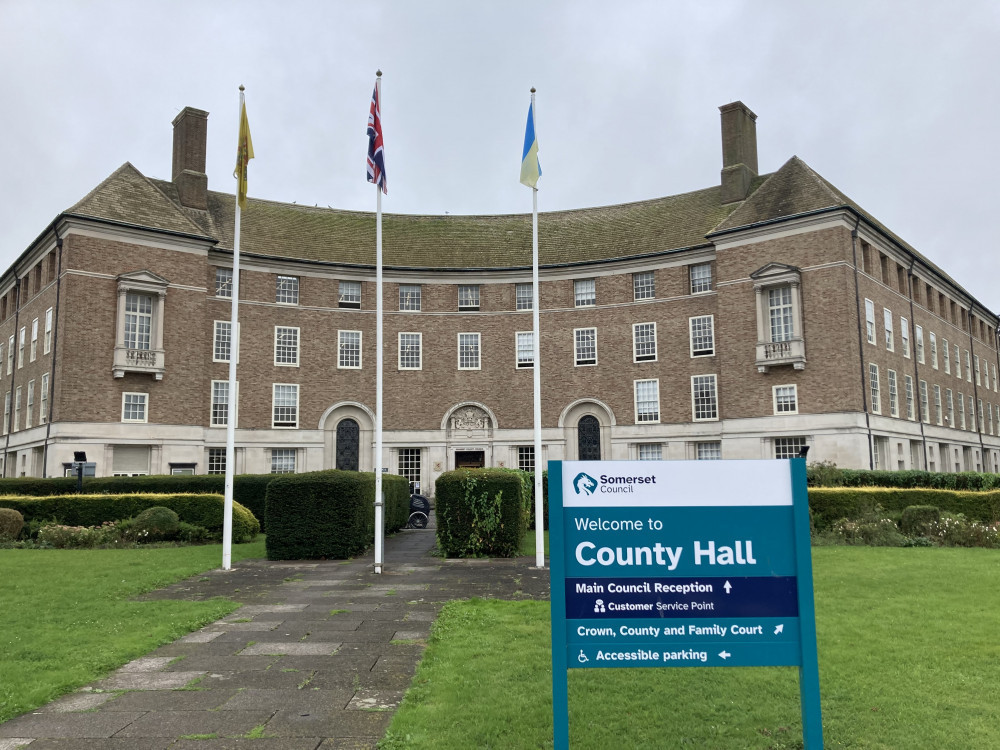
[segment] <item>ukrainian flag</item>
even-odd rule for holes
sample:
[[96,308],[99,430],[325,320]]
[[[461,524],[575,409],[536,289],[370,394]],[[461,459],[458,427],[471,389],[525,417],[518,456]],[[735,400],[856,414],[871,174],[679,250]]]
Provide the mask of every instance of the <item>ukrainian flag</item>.
[[535,132],[533,110],[533,105],[529,105],[520,176],[520,183],[536,189],[538,180],[542,173],[538,159],[538,144]]

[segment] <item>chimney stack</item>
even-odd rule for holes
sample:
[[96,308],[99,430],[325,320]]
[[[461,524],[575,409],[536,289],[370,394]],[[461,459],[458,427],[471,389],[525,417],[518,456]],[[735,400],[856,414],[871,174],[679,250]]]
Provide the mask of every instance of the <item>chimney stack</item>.
[[207,122],[208,112],[186,106],[173,121],[173,150],[172,181],[177,189],[180,201],[184,207],[207,210],[207,176],[205,172],[207,144]]
[[723,167],[721,173],[722,203],[726,204],[744,200],[747,196],[753,179],[758,176],[757,146],[756,139],[756,115],[739,100],[720,107],[722,129]]

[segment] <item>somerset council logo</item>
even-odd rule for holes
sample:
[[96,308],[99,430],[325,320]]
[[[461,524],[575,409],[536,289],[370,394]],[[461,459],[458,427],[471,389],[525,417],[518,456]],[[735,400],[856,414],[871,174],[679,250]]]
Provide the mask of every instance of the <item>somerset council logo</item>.
[[573,486],[576,494],[592,495],[598,486],[598,481],[584,472],[580,472],[573,480]]

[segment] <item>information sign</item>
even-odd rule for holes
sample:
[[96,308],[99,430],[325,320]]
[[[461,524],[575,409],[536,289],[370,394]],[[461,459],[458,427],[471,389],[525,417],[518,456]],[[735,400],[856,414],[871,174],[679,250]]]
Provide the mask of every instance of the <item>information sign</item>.
[[549,462],[549,499],[555,748],[568,748],[568,696],[565,670],[572,668],[724,666],[799,666],[804,740],[809,750],[822,747],[808,515],[804,459],[760,461]]

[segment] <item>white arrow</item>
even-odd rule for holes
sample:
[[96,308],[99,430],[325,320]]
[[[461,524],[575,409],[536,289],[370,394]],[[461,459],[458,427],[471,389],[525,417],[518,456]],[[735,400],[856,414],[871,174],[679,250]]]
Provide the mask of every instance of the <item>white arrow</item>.
[[779,624],[775,627],[774,634],[776,635],[782,633],[784,628],[783,624]]
[[718,655],[724,660],[731,656],[732,654],[724,650],[724,651],[720,652]]
[[727,594],[729,594],[732,588],[732,586],[728,580],[724,583],[724,588]]

